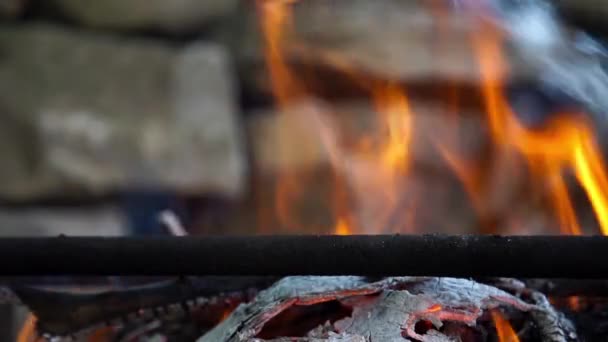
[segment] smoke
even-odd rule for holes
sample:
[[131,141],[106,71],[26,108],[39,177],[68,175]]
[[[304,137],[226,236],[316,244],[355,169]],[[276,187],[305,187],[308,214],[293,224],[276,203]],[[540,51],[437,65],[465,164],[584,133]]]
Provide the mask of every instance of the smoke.
[[[540,0],[493,0],[493,21],[497,22],[507,34],[512,47],[523,60],[537,75],[537,80],[542,88],[551,88],[560,90],[582,105],[603,128],[608,118],[608,75],[603,66],[608,56],[604,47],[584,32],[568,27],[561,22],[554,8],[548,2]],[[487,12],[482,14],[488,16]],[[603,129],[608,130],[608,126]]]

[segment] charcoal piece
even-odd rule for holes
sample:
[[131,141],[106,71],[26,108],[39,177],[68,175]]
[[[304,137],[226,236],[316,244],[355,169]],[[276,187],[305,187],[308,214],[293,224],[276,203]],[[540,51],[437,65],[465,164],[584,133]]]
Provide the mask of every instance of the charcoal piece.
[[[369,283],[364,277],[351,276],[329,277],[301,276],[303,277],[286,277],[267,290],[260,292],[253,303],[240,306],[225,320],[201,338],[198,342],[217,341],[237,341],[249,338],[254,338],[256,334],[260,332],[265,323],[284,310],[297,303],[301,305],[310,305],[321,302],[338,299],[352,295],[361,295],[377,293],[383,289],[395,284],[397,278],[392,278],[373,283]],[[417,278],[404,278],[402,282],[411,281]]]
[[560,297],[577,296],[589,296],[608,297],[608,280],[604,279],[528,279],[524,282],[527,288],[541,292],[548,296]]
[[337,334],[328,338],[301,337],[303,338],[279,338],[270,340],[252,339],[251,338],[251,342],[368,342],[364,337],[360,336],[351,335],[343,334],[337,335]]
[[[222,341],[266,341],[256,337],[266,323],[293,305],[311,305],[332,300],[337,300],[353,305],[353,315],[333,323],[333,332],[322,329],[314,329],[308,336],[292,337],[285,339],[277,338],[270,341],[366,341],[370,340],[387,341],[401,341],[411,339],[426,342],[441,342],[452,341],[452,337],[447,336],[438,331],[445,322],[457,322],[473,327],[484,311],[504,306],[523,312],[549,311],[551,306],[529,304],[514,296],[497,288],[465,279],[412,277],[387,278],[373,283],[361,277],[287,277],[278,282],[272,287],[258,294],[255,300],[238,308],[224,321],[199,339],[198,342]],[[430,321],[434,328],[423,334],[415,332],[415,324],[421,320]],[[551,316],[551,312],[546,312],[545,317]],[[319,335],[318,331],[327,331]]]
[[542,340],[548,342],[562,342],[577,341],[578,339],[574,325],[561,313],[556,311],[549,302],[545,295],[539,292],[533,292],[531,296],[537,306],[541,310],[535,310],[531,312],[531,315],[538,326]]
[[99,288],[87,291],[78,290],[76,285],[71,288],[63,287],[55,289],[51,286],[33,286],[31,282],[26,286],[16,286],[12,288],[17,296],[37,317],[39,332],[53,336],[65,336],[75,334],[92,327],[102,325],[113,320],[131,316],[135,313],[147,309],[153,309],[200,298],[209,298],[240,297],[243,301],[248,299],[250,289],[258,290],[269,286],[277,279],[270,277],[211,277],[173,278],[118,288]]
[[1,286],[0,287],[0,305],[10,305],[21,304],[20,300],[17,296],[9,287]]

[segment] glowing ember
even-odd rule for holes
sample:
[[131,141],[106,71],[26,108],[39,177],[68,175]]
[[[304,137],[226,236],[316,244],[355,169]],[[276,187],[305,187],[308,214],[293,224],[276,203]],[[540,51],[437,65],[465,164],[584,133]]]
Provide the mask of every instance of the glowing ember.
[[88,337],[87,342],[102,342],[111,340],[115,334],[115,330],[111,327],[105,327],[107,328],[102,328],[92,333]]
[[442,310],[442,306],[439,304],[435,304],[431,306],[425,310],[430,313],[433,312],[438,312]]
[[498,310],[491,311],[493,320],[495,324],[499,342],[518,342],[520,341],[518,336],[508,321],[502,315]]
[[581,298],[578,296],[570,296],[572,297],[568,297],[568,305],[571,310],[575,311],[579,311],[581,308]]
[[224,310],[221,315],[219,322],[223,322],[225,320],[229,317],[233,310],[231,309],[227,310]]
[[336,226],[335,230],[335,234],[338,235],[348,235],[352,234],[347,224],[344,220],[339,220]]

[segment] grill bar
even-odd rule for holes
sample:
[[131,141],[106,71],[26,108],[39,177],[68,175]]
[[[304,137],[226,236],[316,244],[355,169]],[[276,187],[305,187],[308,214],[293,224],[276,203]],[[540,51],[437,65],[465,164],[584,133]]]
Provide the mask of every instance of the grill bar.
[[430,276],[474,277],[569,278],[608,279],[608,238],[600,236],[461,236],[426,235],[329,236],[280,236],[152,237],[97,238],[79,237],[36,238],[0,238],[0,276],[76,275],[272,275],[276,276],[297,275]]

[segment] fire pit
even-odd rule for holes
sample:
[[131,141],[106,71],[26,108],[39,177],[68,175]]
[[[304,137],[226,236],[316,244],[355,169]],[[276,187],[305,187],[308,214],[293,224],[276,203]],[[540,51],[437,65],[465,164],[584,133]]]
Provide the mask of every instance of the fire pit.
[[[5,278],[5,300],[20,300],[30,308],[37,318],[37,328],[47,336],[73,336],[78,339],[103,333],[109,339],[136,340],[157,335],[179,340],[220,341],[364,341],[368,340],[469,341],[575,341],[591,339],[606,332],[600,327],[578,332],[572,320],[587,320],[591,312],[604,312],[602,300],[595,302],[601,309],[581,310],[580,304],[608,294],[607,269],[601,261],[608,256],[608,239],[601,237],[536,236],[522,237],[473,236],[396,235],[392,236],[297,236],[142,238],[88,238],[0,239],[0,268],[6,274],[20,278]],[[556,306],[562,300],[575,315],[568,319]],[[58,277],[42,286],[40,274]],[[550,278],[521,281],[500,276]],[[62,283],[60,275],[78,275]],[[124,277],[99,278],[103,275],[119,275]],[[176,278],[176,274],[197,275]],[[23,260],[17,267],[12,260]],[[449,276],[472,277],[476,280]],[[200,260],[196,264],[185,260]]]
[[[383,0],[378,8],[367,0],[336,0],[329,7],[317,1],[256,0],[266,71],[260,78],[260,91],[273,99],[278,114],[269,125],[264,119],[250,124],[252,135],[264,136],[252,144],[257,164],[254,173],[264,174],[271,182],[252,182],[252,197],[236,205],[229,224],[249,227],[261,235],[239,233],[232,236],[186,236],[178,221],[167,223],[176,237],[0,239],[0,265],[4,302],[21,302],[33,312],[18,340],[28,342],[44,337],[59,341],[273,341],[277,342],[450,341],[605,341],[608,334],[608,252],[608,234],[608,173],[603,160],[605,115],[607,108],[608,77],[601,67],[606,55],[576,30],[561,25],[552,8],[542,1],[433,1],[413,4],[404,21],[401,2]],[[416,27],[424,29],[406,37],[414,42],[440,36],[436,51],[410,50],[416,69],[397,57],[403,47],[380,43],[378,36],[401,37]],[[357,34],[347,35],[328,27],[332,24],[348,26]],[[375,48],[370,54],[360,47],[364,39]],[[298,21],[303,15],[313,19],[314,26]],[[324,165],[324,177],[317,177],[318,164]],[[465,50],[453,41],[467,42]],[[371,11],[373,15],[361,17],[361,11]]]

